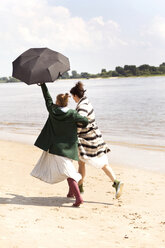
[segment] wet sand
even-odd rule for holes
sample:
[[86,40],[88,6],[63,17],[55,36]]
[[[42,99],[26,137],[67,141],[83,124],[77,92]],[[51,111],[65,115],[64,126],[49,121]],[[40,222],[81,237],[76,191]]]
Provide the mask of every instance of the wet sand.
[[85,193],[83,194],[84,204],[79,208],[73,208],[72,205],[74,200],[66,198],[68,187],[66,181],[52,185],[47,184],[30,176],[30,173],[41,154],[41,150],[31,145],[16,142],[0,141],[0,243],[0,247],[7,248],[42,248],[52,248],[56,247],[60,248],[67,247],[82,248],[87,247],[138,248],[165,248],[165,242],[165,173],[152,172],[123,165],[117,165],[111,164],[118,177],[124,181],[125,185],[123,194],[120,199],[116,200],[112,184],[102,171],[91,167],[87,167],[87,174],[85,182]]

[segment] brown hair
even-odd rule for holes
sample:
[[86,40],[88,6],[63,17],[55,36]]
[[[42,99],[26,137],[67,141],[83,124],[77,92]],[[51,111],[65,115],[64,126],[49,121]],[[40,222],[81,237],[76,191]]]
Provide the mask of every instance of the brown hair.
[[67,93],[63,94],[61,94],[57,95],[56,100],[58,102],[58,106],[62,107],[66,107],[68,104],[69,94]]
[[70,90],[70,93],[75,96],[76,95],[80,98],[82,98],[83,97],[86,90],[84,90],[83,85],[84,84],[80,81],[78,81],[74,87]]

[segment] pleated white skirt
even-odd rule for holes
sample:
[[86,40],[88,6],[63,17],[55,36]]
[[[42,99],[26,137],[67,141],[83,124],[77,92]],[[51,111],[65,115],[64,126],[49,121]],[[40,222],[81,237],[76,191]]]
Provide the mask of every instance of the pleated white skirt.
[[59,156],[57,155],[51,154],[48,152],[43,151],[43,152],[35,167],[34,168],[31,173],[32,176],[37,178],[47,183],[53,184],[56,183],[60,182],[68,178],[69,177],[73,179],[77,182],[82,178],[81,175],[76,170],[72,162],[72,160],[66,157]]

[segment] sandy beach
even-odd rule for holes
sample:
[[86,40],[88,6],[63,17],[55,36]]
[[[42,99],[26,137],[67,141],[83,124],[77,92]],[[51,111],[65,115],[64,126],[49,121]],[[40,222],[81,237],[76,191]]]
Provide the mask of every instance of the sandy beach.
[[0,242],[0,247],[7,248],[46,248],[63,247],[68,248],[72,247],[79,248],[90,247],[135,248],[165,248],[165,174],[161,173],[153,172],[120,165],[120,166],[111,165],[118,177],[124,181],[125,185],[123,194],[119,200],[115,200],[114,188],[102,171],[91,167],[87,167],[87,174],[85,182],[85,193],[83,194],[84,204],[79,208],[72,208],[73,200],[66,198],[68,187],[66,181],[52,185],[47,184],[30,176],[30,174],[42,151],[32,145],[15,142],[0,141]]

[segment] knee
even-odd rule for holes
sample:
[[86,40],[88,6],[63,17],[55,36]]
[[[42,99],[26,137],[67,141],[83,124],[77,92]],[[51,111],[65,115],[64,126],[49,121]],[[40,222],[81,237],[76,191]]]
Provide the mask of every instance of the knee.
[[108,166],[109,165],[104,165],[102,168],[102,170],[106,170]]

